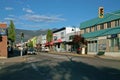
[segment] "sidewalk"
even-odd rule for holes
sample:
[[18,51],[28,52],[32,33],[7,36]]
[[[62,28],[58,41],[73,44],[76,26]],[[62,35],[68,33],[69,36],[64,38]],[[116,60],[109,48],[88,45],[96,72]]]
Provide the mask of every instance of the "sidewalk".
[[24,57],[26,56],[16,56],[18,57],[13,57],[5,59],[0,59],[0,63],[15,63],[20,62],[24,62],[26,58]]
[[120,61],[120,57],[115,57],[102,55],[101,56],[95,55],[82,54],[73,53],[69,52],[49,52],[52,54],[65,55],[75,56],[88,57],[96,57],[104,59],[115,60]]

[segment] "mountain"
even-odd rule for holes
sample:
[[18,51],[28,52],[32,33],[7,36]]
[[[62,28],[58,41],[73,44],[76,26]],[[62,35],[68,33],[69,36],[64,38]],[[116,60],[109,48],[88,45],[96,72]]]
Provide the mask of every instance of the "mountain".
[[[45,30],[26,30],[20,29],[16,29],[16,43],[20,43],[21,37],[21,32],[24,33],[24,41],[26,41],[30,39],[35,36],[38,36],[42,34],[43,35],[47,33],[47,29]],[[57,30],[55,27],[53,30],[52,28],[52,31]]]

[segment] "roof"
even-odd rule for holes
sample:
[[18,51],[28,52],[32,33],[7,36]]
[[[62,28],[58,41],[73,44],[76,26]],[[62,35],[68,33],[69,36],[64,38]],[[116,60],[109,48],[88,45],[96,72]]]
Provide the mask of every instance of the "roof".
[[107,22],[114,20],[120,19],[120,10],[117,11],[105,14],[104,17],[105,18],[100,18],[98,17],[84,22],[80,24],[80,29],[82,29],[96,25]]
[[83,34],[82,36],[86,38],[91,38],[101,36],[103,36],[115,34],[119,34],[120,32],[120,26],[114,28],[110,28],[106,29],[93,32]]
[[66,29],[66,27],[65,27],[58,29],[52,32],[55,33]]

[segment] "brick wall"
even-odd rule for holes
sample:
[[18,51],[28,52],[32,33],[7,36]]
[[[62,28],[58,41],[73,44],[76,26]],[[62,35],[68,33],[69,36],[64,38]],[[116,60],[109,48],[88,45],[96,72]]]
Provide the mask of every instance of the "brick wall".
[[[8,57],[7,48],[7,36],[2,36],[2,41],[0,43],[0,58],[7,58]],[[7,28],[7,24],[3,23],[0,23],[0,28]]]

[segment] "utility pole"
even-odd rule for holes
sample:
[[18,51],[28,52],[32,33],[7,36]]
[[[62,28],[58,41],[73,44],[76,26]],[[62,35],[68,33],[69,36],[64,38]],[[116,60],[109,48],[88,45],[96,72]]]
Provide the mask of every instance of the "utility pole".
[[23,43],[24,33],[21,32],[21,57],[23,54]]

